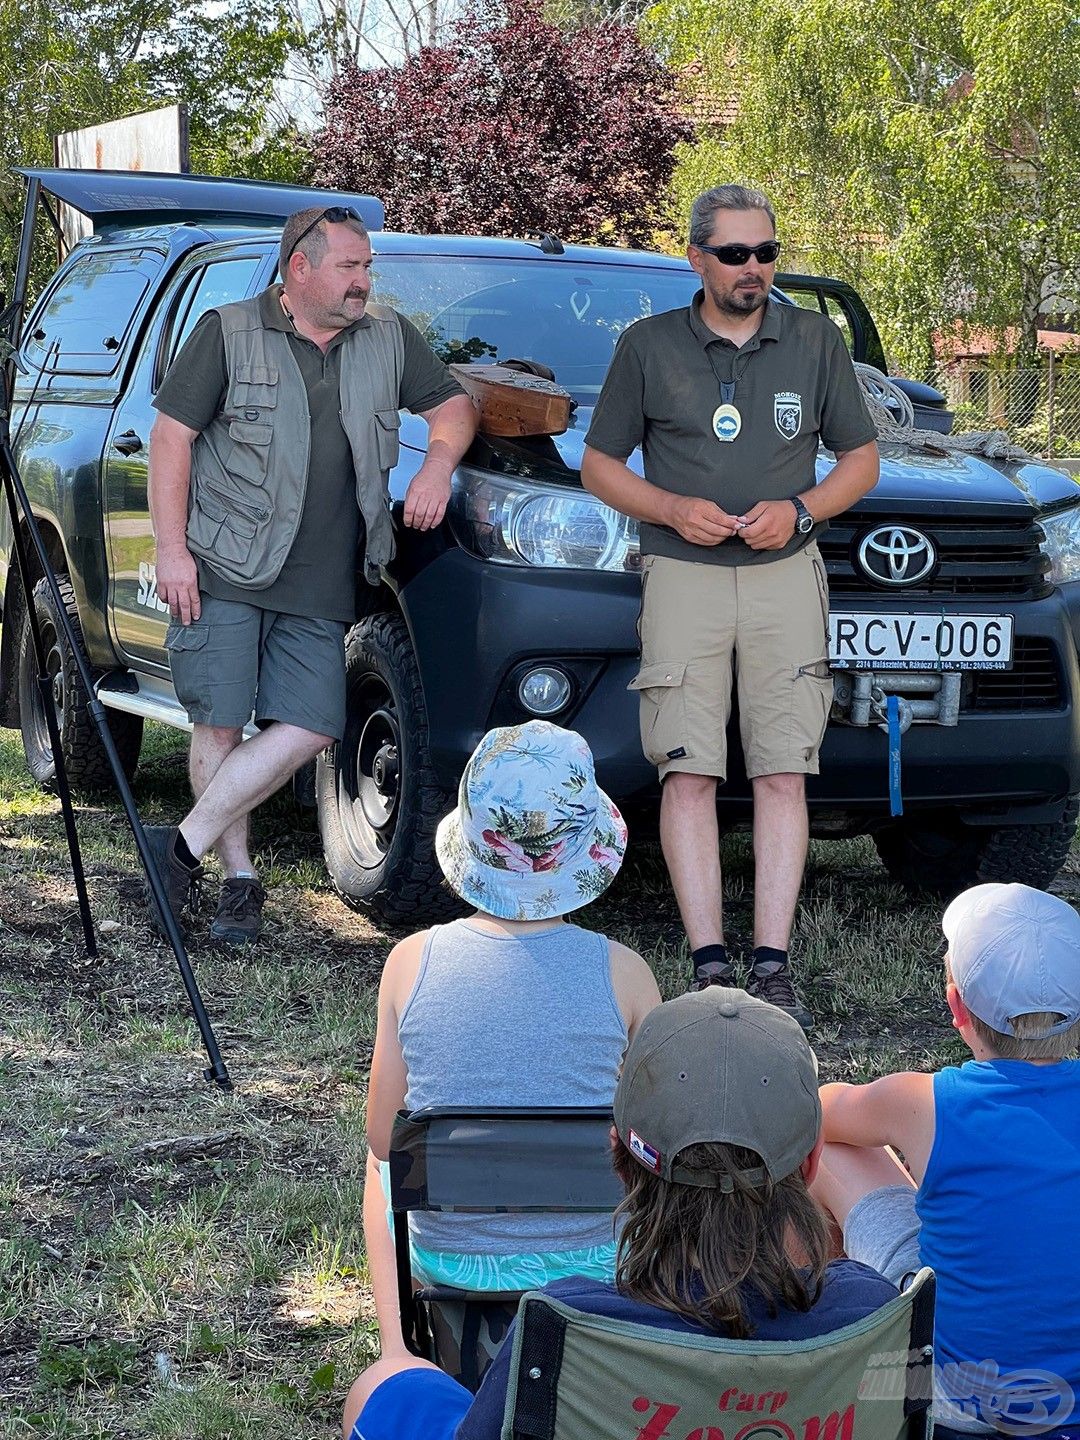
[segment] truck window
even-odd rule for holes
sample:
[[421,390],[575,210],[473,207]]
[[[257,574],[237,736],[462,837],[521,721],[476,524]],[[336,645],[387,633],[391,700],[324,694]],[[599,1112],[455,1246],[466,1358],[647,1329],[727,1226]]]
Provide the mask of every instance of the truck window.
[[158,383],[201,317],[209,309],[247,297],[252,282],[264,258],[260,252],[212,261],[185,284],[174,312],[159,359]]
[[86,253],[78,257],[60,276],[27,327],[23,352],[31,366],[42,368],[57,343],[60,351],[48,362],[49,371],[81,375],[109,376],[118,366],[135,316],[148,288],[164,264],[164,256],[155,250],[137,249],[122,252]]
[[827,315],[838,327],[850,354],[854,352],[854,339],[850,317],[846,310],[839,300],[834,295],[825,295],[824,300]]

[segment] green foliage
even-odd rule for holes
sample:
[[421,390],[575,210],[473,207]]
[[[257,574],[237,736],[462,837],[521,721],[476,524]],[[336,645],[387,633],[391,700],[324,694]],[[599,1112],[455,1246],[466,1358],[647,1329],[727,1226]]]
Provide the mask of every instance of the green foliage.
[[1072,0],[873,0],[662,0],[647,13],[645,31],[674,67],[699,63],[705,94],[738,97],[739,115],[730,132],[682,148],[676,185],[684,216],[694,193],[710,184],[741,179],[767,188],[776,204],[784,240],[807,269],[837,273],[863,288],[893,351],[914,366],[927,359],[931,332],[958,317],[999,330],[1018,326],[1021,357],[1033,351],[1041,297],[1080,289],[1080,190],[1074,174],[1080,139],[1080,17]]
[[288,1382],[274,1381],[269,1388],[271,1397],[279,1404],[295,1410],[306,1410],[321,1406],[332,1393],[336,1376],[336,1368],[334,1362],[326,1362],[313,1371],[302,1388]]
[[39,1353],[38,1378],[43,1389],[64,1390],[88,1385],[98,1388],[127,1383],[138,1378],[139,1347],[131,1342],[94,1338],[80,1345],[43,1342]]
[[[216,174],[237,173],[291,180],[301,178],[307,169],[306,148],[290,127],[274,128],[268,120],[273,84],[296,37],[282,0],[248,0],[242,8],[201,0],[181,8],[165,0],[26,0],[17,5],[6,0],[0,6],[0,106],[6,122],[0,129],[0,272],[7,281],[12,273],[22,206],[22,185],[12,166],[54,164],[54,137],[61,132],[111,120],[166,104],[185,102],[188,108],[192,170]],[[37,271],[39,277],[55,265],[55,244],[44,236]]]

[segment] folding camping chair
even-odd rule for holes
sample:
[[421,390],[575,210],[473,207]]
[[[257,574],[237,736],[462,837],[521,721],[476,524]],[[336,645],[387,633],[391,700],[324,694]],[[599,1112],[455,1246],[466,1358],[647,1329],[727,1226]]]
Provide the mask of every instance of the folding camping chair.
[[928,1440],[932,1389],[934,1275],[923,1268],[908,1290],[870,1316],[830,1334],[799,1342],[736,1341],[671,1332],[579,1312],[546,1295],[531,1291],[520,1303],[502,1431],[505,1440],[692,1440]]
[[389,1160],[392,1215],[400,1312],[405,1345],[412,1353],[431,1360],[474,1391],[514,1319],[522,1292],[482,1292],[437,1285],[414,1289],[407,1216],[414,1211],[466,1213],[612,1213],[623,1195],[612,1168],[609,1135],[612,1116],[609,1108],[568,1108],[444,1107],[397,1115],[392,1133]]

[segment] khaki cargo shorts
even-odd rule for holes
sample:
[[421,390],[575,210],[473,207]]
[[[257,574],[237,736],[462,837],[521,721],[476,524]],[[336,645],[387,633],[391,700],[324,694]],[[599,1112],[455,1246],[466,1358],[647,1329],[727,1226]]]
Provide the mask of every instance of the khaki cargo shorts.
[[815,542],[796,554],[774,562],[741,566],[695,563],[658,556],[645,558],[640,622],[641,667],[630,688],[639,691],[642,748],[662,778],[673,771],[727,778],[727,726],[731,715],[733,682],[737,687],[740,729],[748,777],[785,773],[818,774],[818,755],[832,701],[833,683],[827,656],[828,592],[824,566]]

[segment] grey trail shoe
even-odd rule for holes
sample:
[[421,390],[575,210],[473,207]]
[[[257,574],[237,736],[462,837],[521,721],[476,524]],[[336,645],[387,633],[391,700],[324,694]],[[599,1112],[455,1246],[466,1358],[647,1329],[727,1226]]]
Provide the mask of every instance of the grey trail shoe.
[[210,939],[224,944],[237,946],[255,943],[261,931],[263,907],[267,892],[257,879],[245,877],[225,878],[216,913],[210,927]]
[[732,987],[737,988],[739,984],[733,966],[719,964],[715,962],[707,962],[695,968],[694,976],[689,987],[690,991],[701,991],[713,986]]
[[748,977],[745,988],[748,993],[789,1013],[804,1031],[809,1031],[814,1023],[811,1013],[799,997],[793,985],[788,965],[770,964],[762,967],[755,966]]
[[[176,855],[176,843],[180,827],[168,825],[145,825],[144,830],[149,848],[158,866],[171,910],[179,926],[183,907],[197,902],[198,884],[204,873],[202,865],[188,866]],[[159,934],[165,935],[164,922],[148,884],[148,896],[152,925]]]

